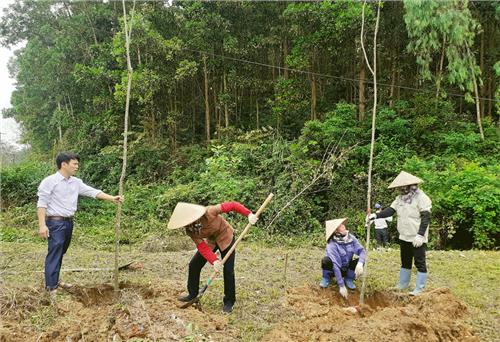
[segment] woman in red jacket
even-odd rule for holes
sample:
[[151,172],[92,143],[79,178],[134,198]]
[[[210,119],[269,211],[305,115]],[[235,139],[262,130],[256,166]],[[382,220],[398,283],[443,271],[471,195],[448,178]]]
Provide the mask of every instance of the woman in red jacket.
[[176,206],[168,224],[169,229],[185,228],[187,234],[195,243],[197,251],[189,263],[189,273],[187,286],[188,294],[179,298],[180,301],[188,302],[195,298],[198,294],[199,289],[200,273],[207,261],[214,266],[214,271],[220,273],[223,265],[224,289],[223,311],[229,313],[233,310],[233,306],[236,300],[235,289],[235,276],[234,272],[235,252],[233,252],[224,265],[214,252],[220,250],[222,260],[234,243],[234,230],[231,226],[220,214],[235,211],[242,215],[247,216],[250,224],[256,224],[257,218],[251,211],[241,204],[237,202],[225,202],[217,205],[204,207],[200,205],[180,202]]

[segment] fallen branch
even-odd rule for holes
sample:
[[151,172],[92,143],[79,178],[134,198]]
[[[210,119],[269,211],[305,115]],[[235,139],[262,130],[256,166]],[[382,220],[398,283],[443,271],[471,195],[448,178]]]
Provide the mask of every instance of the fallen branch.
[[[70,269],[61,269],[60,272],[69,272],[67,273],[76,272],[93,272],[108,271],[112,271],[116,269],[114,268],[72,268]],[[19,274],[34,273],[44,273],[45,271],[26,271],[22,272],[2,272],[2,274],[15,275]],[[133,264],[137,262],[130,262],[128,263],[123,265],[118,268],[119,271],[130,269],[135,269],[130,267]]]

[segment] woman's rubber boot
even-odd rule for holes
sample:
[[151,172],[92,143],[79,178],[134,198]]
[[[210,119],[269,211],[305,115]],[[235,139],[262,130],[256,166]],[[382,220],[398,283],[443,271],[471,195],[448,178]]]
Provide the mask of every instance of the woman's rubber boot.
[[410,295],[415,296],[421,293],[425,287],[427,279],[427,274],[429,273],[425,273],[417,272],[416,282],[416,286],[414,290],[409,293]]
[[399,284],[396,285],[396,289],[398,290],[402,290],[406,289],[409,285],[410,280],[411,276],[411,269],[401,268],[400,267],[400,271]]
[[349,269],[347,272],[346,276],[344,279],[345,284],[348,289],[352,290],[356,289],[356,285],[354,283],[355,276],[355,272]]
[[322,288],[326,288],[329,286],[332,272],[331,271],[323,270],[323,276],[320,282],[319,286]]

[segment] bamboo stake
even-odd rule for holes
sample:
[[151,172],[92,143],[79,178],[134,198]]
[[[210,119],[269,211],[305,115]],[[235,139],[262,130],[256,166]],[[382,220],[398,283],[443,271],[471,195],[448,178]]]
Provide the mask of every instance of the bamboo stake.
[[[366,213],[370,215],[371,209],[371,181],[373,160],[375,141],[376,120],[377,100],[377,61],[376,57],[377,35],[379,26],[380,8],[381,1],[379,0],[377,6],[377,15],[374,35],[373,48],[373,68],[372,68],[368,59],[364,45],[364,20],[366,1],[363,2],[362,15],[361,40],[362,48],[366,63],[373,76],[374,84],[374,98],[372,114],[372,120],[371,141],[368,174],[367,205]],[[364,294],[366,286],[366,280],[368,265],[368,257],[370,238],[370,225],[369,223],[364,226],[367,228],[366,245],[366,258],[364,266],[364,271],[362,277],[362,286],[360,296],[360,305],[364,304]]]
[[[127,70],[128,76],[124,122],[123,145],[122,168],[119,183],[119,196],[123,196],[124,190],[124,182],[126,173],[127,159],[128,127],[130,96],[133,71],[130,59],[130,38],[132,31],[132,22],[130,25],[130,32],[128,26],[125,0],[122,0],[125,36],[126,42]],[[118,203],[116,211],[115,236],[115,248],[114,271],[114,288],[115,292],[119,291],[119,268],[118,264],[119,260],[119,249],[121,226],[122,203]],[[135,9],[135,0],[133,2],[133,7],[131,17],[132,20]]]
[[288,252],[285,253],[284,270],[284,293],[286,296],[287,290],[287,274],[288,256]]

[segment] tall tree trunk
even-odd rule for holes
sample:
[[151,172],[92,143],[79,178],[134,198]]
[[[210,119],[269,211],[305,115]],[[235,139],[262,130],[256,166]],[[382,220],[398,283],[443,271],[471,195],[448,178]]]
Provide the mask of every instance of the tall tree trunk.
[[494,99],[493,84],[493,78],[490,74],[488,81],[488,91],[487,93],[490,100],[488,100],[488,117],[492,118],[492,114],[493,100],[491,99]]
[[478,83],[475,75],[474,68],[473,60],[474,56],[473,55],[470,51],[468,44],[466,43],[465,45],[466,47],[473,80],[474,92],[476,99],[475,98],[476,110],[476,116],[477,122],[479,129],[481,138],[484,142],[484,133],[483,133],[480,104],[478,88]]
[[[175,114],[173,122],[172,135],[172,146],[175,154],[177,142],[177,125],[178,109],[177,96],[177,92],[175,92],[174,99],[174,112]],[[181,93],[181,102],[182,100],[182,91]],[[182,114],[180,117],[182,118]]]
[[240,117],[239,119],[240,110],[239,112],[240,106],[239,90],[238,88],[240,87],[236,86],[235,89],[235,110],[236,122],[237,126],[240,122]]
[[[488,102],[488,116],[493,119],[494,114],[493,113],[493,112],[497,107],[494,102],[495,98],[496,82],[494,74],[490,71],[488,72],[489,78],[488,83],[489,93],[488,91],[488,96],[490,100]],[[487,51],[497,46],[495,44],[497,36],[495,27],[492,27],[490,31],[488,44]],[[497,115],[500,114],[499,112]]]
[[361,61],[359,76],[359,92],[358,97],[359,95],[358,114],[358,118],[359,122],[364,120],[365,110],[365,86],[366,68],[365,61],[363,58]]
[[[480,43],[480,65],[481,75],[485,75],[484,65],[484,61],[485,41],[485,35],[484,30],[481,34]],[[480,93],[482,98],[484,98],[486,93],[487,84],[484,82],[481,88]],[[483,116],[484,116],[485,110],[485,105],[484,100],[480,99],[480,111]]]
[[192,91],[192,100],[193,98],[192,105],[192,131],[191,144],[194,144],[196,135],[196,121],[197,105],[197,101],[193,100],[197,98],[196,93],[197,88],[195,84],[193,84]]
[[70,107],[71,116],[74,117],[74,111],[72,103],[71,98],[72,97],[68,96],[68,100]]
[[315,74],[311,74],[310,80],[311,84],[311,109],[310,107],[311,120],[316,120],[316,103],[317,99],[316,80]]
[[256,100],[256,128],[258,129],[260,128],[259,117],[259,101],[257,97]]
[[208,94],[208,73],[206,59],[208,58],[205,56],[203,56],[204,74],[204,96],[205,102],[204,100],[205,106],[205,125],[206,141],[207,145],[209,144],[210,140],[210,114]]
[[[446,44],[446,35],[443,39],[441,55],[440,60],[438,73],[436,85],[436,92],[435,96],[436,100],[439,98],[441,82],[442,80],[442,76],[444,61],[445,52]],[[436,101],[436,105],[437,107],[437,103]]]
[[[396,88],[396,100],[399,100],[401,95],[401,88],[402,87],[398,86]],[[396,83],[399,84],[399,83],[401,79],[400,74],[401,74],[399,69],[397,69]]]
[[[59,141],[60,146],[62,143],[62,130],[61,123],[59,120],[58,125]],[[61,113],[62,112],[60,102],[58,102],[58,111]]]
[[[127,73],[128,77],[126,95],[126,99],[124,119],[123,147],[121,176],[119,182],[119,196],[123,196],[124,192],[124,182],[126,173],[127,161],[128,128],[129,114],[130,96],[133,72],[130,56],[130,39],[132,32],[132,21],[135,10],[135,0],[133,2],[133,7],[131,17],[131,24],[129,30],[128,23],[125,2],[125,0],[122,0],[125,39],[127,63]],[[122,206],[119,202],[116,212],[115,237],[115,247],[114,270],[114,288],[115,292],[119,292],[119,279],[118,275],[119,253],[119,248],[121,228],[121,222]]]
[[286,61],[288,54],[288,40],[286,37],[283,42],[283,65],[285,69],[284,70],[284,75],[283,77],[286,81],[289,77],[289,73],[287,67]]
[[391,79],[390,92],[389,99],[390,97],[389,103],[389,107],[392,108],[394,104],[395,89],[396,79],[397,58],[395,54],[394,53],[392,60],[391,71]]
[[[268,55],[268,60],[271,60],[271,64],[276,66],[277,64],[278,68],[280,63],[279,58],[277,58],[277,54],[274,48],[271,48],[269,51],[271,55],[270,58]],[[272,82],[275,83],[276,79],[276,70],[273,66],[271,69],[272,78]],[[278,73],[280,73],[280,69],[278,69]]]
[[217,139],[220,139],[220,135],[221,123],[219,106],[217,100],[216,86],[214,84],[213,88],[214,114],[214,116],[216,124],[216,131]]
[[317,87],[315,71],[317,70],[318,60],[316,48],[313,48],[312,58],[311,63],[311,72],[310,76],[311,88],[311,120],[316,120],[317,118],[317,114],[316,110],[317,104]]
[[[229,114],[227,102],[226,100],[224,103],[224,112],[225,124],[225,128],[228,128],[229,126]],[[226,73],[224,69],[223,80],[224,93],[226,96],[227,92],[227,86]]]

